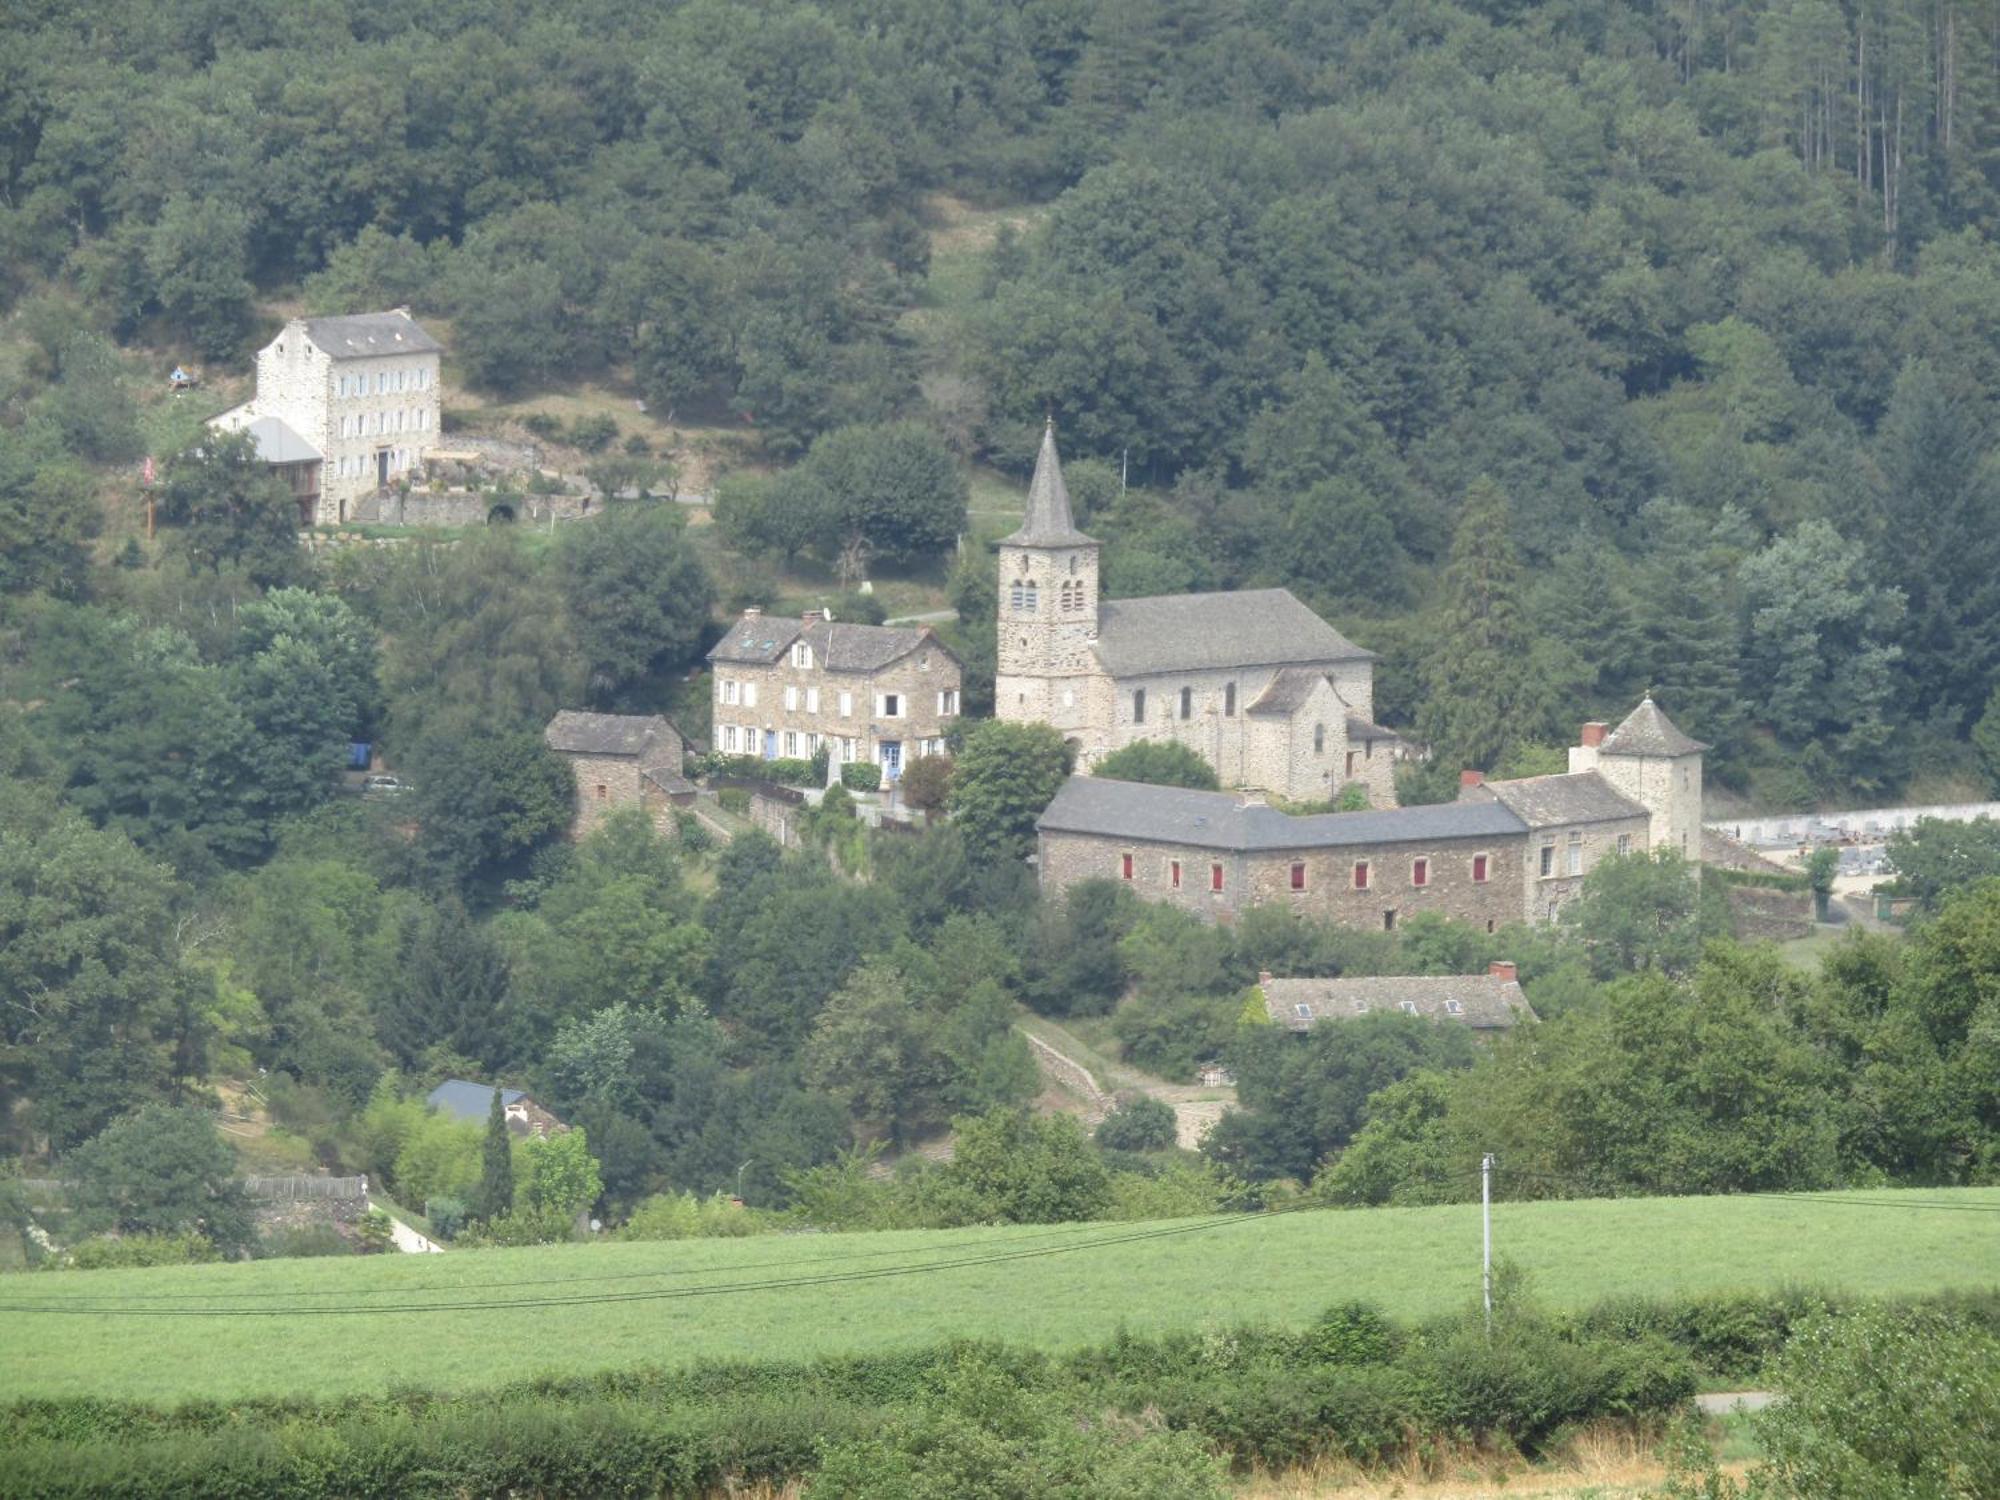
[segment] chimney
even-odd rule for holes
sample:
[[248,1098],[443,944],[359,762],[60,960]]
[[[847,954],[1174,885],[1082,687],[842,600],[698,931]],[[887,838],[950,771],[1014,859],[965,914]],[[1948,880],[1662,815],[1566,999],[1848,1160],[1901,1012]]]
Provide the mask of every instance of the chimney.
[[1608,724],[1603,721],[1587,721],[1582,726],[1580,736],[1580,744],[1585,747],[1595,748],[1602,744],[1608,733]]
[[1477,787],[1483,784],[1485,779],[1485,772],[1475,769],[1463,769],[1460,774],[1459,784],[1462,789],[1467,789]]
[[1274,976],[1270,971],[1260,971],[1258,978],[1259,989],[1267,988],[1272,983]]
[[1517,982],[1517,966],[1515,962],[1507,960],[1495,960],[1489,963],[1489,976],[1504,982]]
[[808,626],[821,619],[821,612],[817,609],[807,609],[802,612],[802,622]]
[[756,619],[761,618],[763,611],[762,606],[747,606],[742,611],[744,618],[749,619]]

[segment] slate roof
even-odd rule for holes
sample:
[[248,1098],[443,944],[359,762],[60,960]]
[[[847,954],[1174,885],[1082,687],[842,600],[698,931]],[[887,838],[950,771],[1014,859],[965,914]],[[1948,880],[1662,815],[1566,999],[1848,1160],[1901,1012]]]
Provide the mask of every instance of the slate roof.
[[1101,663],[1115,677],[1131,677],[1184,671],[1219,670],[1241,667],[1299,665],[1373,659],[1374,655],[1347,640],[1284,588],[1105,600],[1099,608],[1099,633],[1095,647]]
[[268,464],[284,464],[319,461],[323,458],[321,452],[280,419],[269,415],[251,420],[242,430],[248,432],[255,445],[258,458]]
[[926,643],[952,662],[959,660],[929,630],[919,627],[892,627],[778,617],[747,615],[739,619],[707,655],[711,662],[776,663],[801,637],[813,647],[816,665],[835,672],[869,672],[885,667]]
[[1346,721],[1348,738],[1377,739],[1400,741],[1404,738],[1399,731],[1377,724],[1358,714],[1350,712]]
[[[460,1079],[451,1079],[440,1084],[427,1095],[427,1102],[433,1109],[461,1120],[486,1121],[489,1117],[494,1086]],[[500,1092],[504,1106],[513,1104],[527,1097],[523,1090],[502,1088]]]
[[1712,747],[1681,732],[1648,695],[1621,724],[1606,737],[1599,748],[1600,755],[1664,756],[1668,757],[1699,753]]
[[1014,533],[1003,539],[1004,543],[1041,546],[1095,545],[1094,540],[1075,527],[1070,503],[1062,473],[1051,419],[1046,427],[1026,501],[1022,524]]
[[1523,835],[1527,825],[1499,801],[1451,803],[1382,810],[1294,816],[1262,804],[1246,804],[1236,795],[1073,775],[1064,785],[1037,822],[1041,831],[1086,834],[1140,842],[1171,843],[1236,852],[1249,852]]
[[665,750],[680,740],[670,721],[659,715],[622,715],[560,710],[545,728],[544,739],[549,748],[560,752],[612,756],[639,756],[656,747]]
[[1289,716],[1306,702],[1320,683],[1328,680],[1324,670],[1310,667],[1286,667],[1277,672],[1267,690],[1245,711],[1252,716]]
[[695,784],[678,771],[664,766],[644,768],[641,773],[645,779],[669,795],[684,795],[696,791]]
[[1260,985],[1267,1013],[1273,1022],[1295,1031],[1307,1031],[1317,1022],[1349,1019],[1373,1011],[1396,1013],[1412,1005],[1416,1015],[1438,1021],[1454,1021],[1479,1030],[1508,1030],[1519,1020],[1537,1020],[1517,981],[1481,974],[1466,976],[1421,976],[1271,979]]
[[1486,782],[1483,788],[1516,813],[1530,828],[1649,818],[1647,808],[1615,789],[1595,771]]
[[396,354],[442,352],[442,345],[401,309],[382,312],[306,319],[307,332],[314,344],[335,359],[379,357]]

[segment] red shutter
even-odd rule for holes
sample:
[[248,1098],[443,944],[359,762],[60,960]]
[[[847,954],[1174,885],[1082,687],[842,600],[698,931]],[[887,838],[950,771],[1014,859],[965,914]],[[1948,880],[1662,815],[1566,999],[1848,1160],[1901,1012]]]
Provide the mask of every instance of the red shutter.
[[1290,877],[1290,885],[1292,890],[1301,891],[1306,888],[1306,866],[1302,863],[1295,863],[1291,866]]
[[1173,889],[1181,889],[1182,879],[1182,869],[1181,862],[1173,859],[1170,863],[1170,884]]
[[1488,857],[1482,854],[1473,856],[1473,878],[1475,882],[1484,883],[1488,878]]
[[1366,890],[1369,885],[1369,866],[1366,861],[1355,863],[1354,870],[1354,887],[1358,890]]
[[1420,858],[1413,861],[1412,880],[1413,885],[1420,887],[1427,885],[1428,879],[1428,861]]
[[1224,866],[1218,863],[1211,866],[1211,891],[1220,893],[1224,888]]
[[1128,852],[1121,856],[1121,870],[1122,878],[1130,882],[1134,877],[1134,856]]

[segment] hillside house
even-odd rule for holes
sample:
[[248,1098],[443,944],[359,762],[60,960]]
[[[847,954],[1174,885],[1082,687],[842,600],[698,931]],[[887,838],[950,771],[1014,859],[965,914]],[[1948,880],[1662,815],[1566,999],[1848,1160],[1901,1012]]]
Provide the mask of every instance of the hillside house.
[[671,826],[671,808],[691,805],[696,789],[684,774],[684,739],[671,721],[660,715],[624,715],[561,711],[544,728],[545,745],[568,761],[576,779],[576,807],[571,837],[583,837],[609,812],[629,806],[644,810],[663,831]]
[[1494,962],[1486,974],[1443,976],[1402,976],[1274,978],[1268,971],[1259,975],[1258,988],[1271,1023],[1301,1033],[1322,1022],[1343,1020],[1374,1012],[1407,1014],[1443,1024],[1464,1025],[1482,1040],[1493,1040],[1510,1032],[1517,1023],[1538,1020],[1522,992],[1513,962]]
[[292,319],[256,357],[256,395],[210,421],[215,430],[249,433],[261,457],[285,478],[300,509],[301,525],[342,523],[355,518],[358,503],[412,474],[438,444],[441,415],[439,383],[441,345],[402,308],[348,316]]
[[[460,1122],[484,1124],[489,1120],[492,1100],[497,1086],[452,1078],[440,1084],[426,1096],[426,1103],[434,1111]],[[519,1089],[499,1088],[506,1128],[515,1136],[539,1138],[567,1132],[569,1127]]]
[[761,608],[748,608],[708,655],[714,673],[711,748],[725,754],[808,759],[825,747],[834,763],[866,761],[880,765],[885,783],[897,780],[910,759],[945,753],[945,734],[961,712],[962,664],[927,626],[907,628],[835,623],[825,611],[807,611],[797,618],[767,616]]

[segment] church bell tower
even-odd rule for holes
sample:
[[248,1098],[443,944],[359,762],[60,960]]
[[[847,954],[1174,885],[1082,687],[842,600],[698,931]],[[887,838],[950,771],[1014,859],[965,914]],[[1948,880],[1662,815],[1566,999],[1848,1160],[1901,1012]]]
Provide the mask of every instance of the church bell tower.
[[1085,683],[1097,670],[1092,644],[1097,634],[1100,544],[1075,527],[1050,419],[1041,444],[1021,527],[998,544],[998,639],[995,714],[1002,719],[1046,722],[1066,732],[1085,726]]

